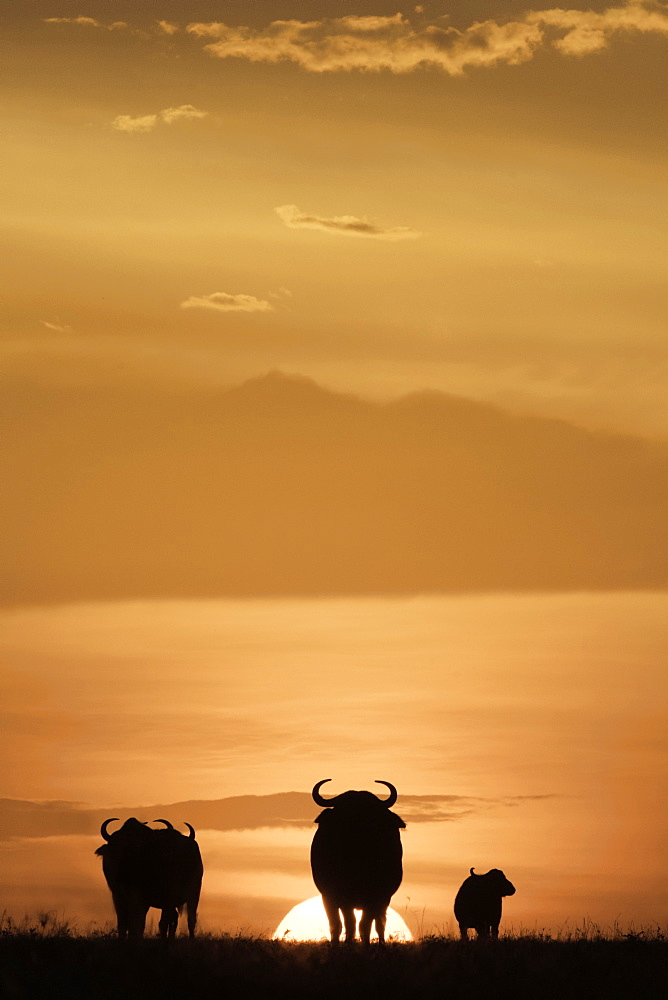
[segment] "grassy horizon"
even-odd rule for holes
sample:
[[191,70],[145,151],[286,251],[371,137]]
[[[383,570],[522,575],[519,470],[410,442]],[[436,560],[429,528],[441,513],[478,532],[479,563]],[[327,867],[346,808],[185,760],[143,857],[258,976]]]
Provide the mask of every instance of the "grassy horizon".
[[[503,921],[499,931],[501,939],[526,939],[557,942],[638,940],[668,942],[668,927],[654,921],[638,925],[632,921],[625,924],[617,920],[613,924],[603,925],[585,915],[579,922],[566,921],[556,930],[544,927],[515,926],[511,920]],[[33,915],[26,913],[20,920],[5,910],[0,913],[0,939],[12,937],[87,939],[116,938],[115,920],[110,919],[101,924],[94,920],[89,921],[85,927],[80,927],[76,916],[67,916],[52,909],[36,911]],[[196,938],[206,940],[234,940],[271,941],[273,932],[269,929],[259,932],[241,926],[232,931],[214,931],[198,926]],[[392,942],[396,944],[414,945],[426,941],[460,941],[459,934],[455,924],[451,927],[425,931],[419,926],[412,942]],[[157,911],[149,910],[144,941],[157,937]],[[318,945],[324,943],[317,941],[277,941],[276,943],[291,945]],[[184,918],[180,918],[177,937],[187,938]],[[470,940],[475,941],[475,932],[470,930]]]
[[74,922],[46,913],[17,922],[5,914],[0,921],[0,992],[12,1000],[33,1000],[63,996],[71,1000],[150,1000],[167,997],[216,998],[234,997],[309,998],[438,998],[533,1000],[573,1000],[658,1000],[668,995],[668,940],[664,929],[655,925],[637,928],[612,927],[607,935],[591,920],[553,935],[545,931],[506,931],[497,942],[460,942],[452,936],[428,935],[411,943],[390,943],[384,947],[306,942],[281,942],[257,935],[204,933],[192,940],[180,935],[170,946],[152,936],[131,944],[118,942],[114,931],[89,925],[87,933],[79,930]]

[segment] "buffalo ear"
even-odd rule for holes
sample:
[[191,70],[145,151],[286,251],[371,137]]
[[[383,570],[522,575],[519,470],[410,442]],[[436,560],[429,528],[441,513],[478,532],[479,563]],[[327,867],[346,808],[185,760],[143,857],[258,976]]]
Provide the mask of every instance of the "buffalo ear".
[[397,815],[393,813],[389,813],[392,817],[394,825],[399,829],[405,829],[406,825],[404,821]]
[[334,820],[334,810],[327,808],[318,815],[314,821],[314,823],[318,824],[323,823],[325,824],[330,823]]

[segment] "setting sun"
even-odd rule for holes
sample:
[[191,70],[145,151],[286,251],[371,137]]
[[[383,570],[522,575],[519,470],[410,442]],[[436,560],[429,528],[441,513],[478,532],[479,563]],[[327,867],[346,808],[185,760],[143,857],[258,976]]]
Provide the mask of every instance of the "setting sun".
[[[273,940],[294,941],[316,941],[329,940],[329,930],[327,918],[320,895],[305,900],[293,907],[280,923],[273,935]],[[386,939],[387,941],[405,942],[413,940],[411,932],[403,919],[395,910],[387,908]],[[370,939],[377,942],[378,936],[374,928]],[[361,911],[355,910],[358,929]]]

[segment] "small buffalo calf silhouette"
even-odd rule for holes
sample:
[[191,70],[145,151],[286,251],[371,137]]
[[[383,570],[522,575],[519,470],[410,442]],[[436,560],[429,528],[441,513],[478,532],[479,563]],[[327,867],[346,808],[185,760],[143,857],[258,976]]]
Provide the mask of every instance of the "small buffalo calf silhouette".
[[462,939],[467,940],[469,927],[475,929],[478,938],[497,937],[502,910],[502,897],[512,895],[517,891],[501,870],[493,869],[483,875],[477,875],[471,867],[469,877],[465,880],[457,893],[454,904],[454,911],[459,927]]

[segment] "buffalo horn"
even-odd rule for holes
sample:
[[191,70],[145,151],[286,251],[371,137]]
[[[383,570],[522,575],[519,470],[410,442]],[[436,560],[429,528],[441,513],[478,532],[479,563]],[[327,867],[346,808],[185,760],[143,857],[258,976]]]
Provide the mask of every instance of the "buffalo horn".
[[473,876],[474,874],[474,867],[470,868],[470,875]]
[[189,839],[195,839],[195,831],[192,825],[187,822],[184,821],[184,825],[189,828]]
[[165,825],[167,829],[174,829],[173,826],[170,821],[163,819],[156,819],[152,822],[161,823]]
[[107,819],[103,822],[100,829],[100,833],[103,839],[108,842],[110,840],[110,836],[107,832],[107,827],[109,823],[119,820],[115,817]]
[[396,803],[398,795],[397,791],[394,785],[389,782],[381,780],[376,780],[376,782],[385,785],[389,789],[390,793],[388,799],[384,800],[383,803],[387,808],[390,808]]
[[318,782],[313,788],[312,792],[312,796],[316,804],[321,807],[330,807],[334,805],[338,799],[337,795],[328,800],[325,799],[320,795],[319,790],[321,786],[332,779],[324,779]]

